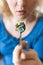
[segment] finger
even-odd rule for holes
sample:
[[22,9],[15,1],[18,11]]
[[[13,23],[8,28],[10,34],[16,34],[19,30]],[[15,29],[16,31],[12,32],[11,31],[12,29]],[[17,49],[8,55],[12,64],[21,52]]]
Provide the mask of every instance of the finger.
[[13,52],[13,56],[14,55],[18,58],[20,58],[20,55],[22,51],[22,47],[19,45],[17,45],[14,50]]
[[17,45],[14,50],[13,53],[13,63],[17,63],[20,62],[20,58],[21,52],[22,47],[19,45]]
[[21,58],[20,56],[21,60],[25,60],[26,58],[26,56],[24,52],[21,53]]
[[27,43],[29,42],[26,41],[22,41],[22,48],[27,48],[28,47]]
[[34,60],[38,57],[36,52],[33,50],[31,49],[25,52],[26,56],[26,59],[33,59]]

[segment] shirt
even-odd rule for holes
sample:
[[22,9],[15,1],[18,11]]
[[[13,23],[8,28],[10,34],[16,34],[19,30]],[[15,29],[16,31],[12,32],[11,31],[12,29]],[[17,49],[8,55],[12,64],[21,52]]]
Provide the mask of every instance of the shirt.
[[[21,39],[23,40],[28,41],[28,48],[30,48],[36,51],[38,55],[38,56],[42,61],[43,59],[43,16],[38,18],[36,23],[32,30],[28,35]],[[2,55],[7,55],[12,54],[15,47],[19,42],[19,39],[15,38],[17,37],[14,37],[8,33],[4,25],[2,17],[0,15],[0,53],[4,54]]]

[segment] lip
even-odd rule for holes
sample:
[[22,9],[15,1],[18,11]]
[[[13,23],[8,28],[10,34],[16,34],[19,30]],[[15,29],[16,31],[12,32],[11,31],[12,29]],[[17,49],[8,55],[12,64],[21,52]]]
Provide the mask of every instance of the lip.
[[23,10],[19,10],[16,12],[20,15],[24,15],[25,13],[25,11]]

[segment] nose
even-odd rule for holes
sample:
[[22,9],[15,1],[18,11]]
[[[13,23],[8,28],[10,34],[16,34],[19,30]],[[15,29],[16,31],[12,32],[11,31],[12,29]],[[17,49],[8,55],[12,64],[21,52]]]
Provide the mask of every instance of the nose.
[[18,6],[20,7],[24,7],[25,3],[25,0],[18,0]]

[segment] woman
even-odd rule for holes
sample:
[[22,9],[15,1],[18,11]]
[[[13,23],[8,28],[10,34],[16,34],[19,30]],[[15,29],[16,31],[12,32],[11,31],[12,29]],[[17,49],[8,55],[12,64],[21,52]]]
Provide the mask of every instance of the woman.
[[[32,65],[31,62],[35,65],[35,64],[40,65],[38,64],[42,65],[42,62],[40,61],[43,61],[43,52],[42,54],[43,48],[43,39],[42,41],[43,37],[43,33],[42,35],[43,31],[43,25],[41,24],[43,24],[42,20],[43,22],[43,17],[38,17],[38,14],[36,10],[36,8],[38,4],[38,0],[15,0],[17,1],[13,0],[0,0],[0,12],[1,16],[0,23],[0,47],[1,45],[0,49],[0,53],[3,54],[4,58],[3,56],[3,59],[5,63],[5,65],[13,65],[13,63],[16,65],[21,65],[25,64],[23,65],[28,64]],[[25,30],[22,34],[22,40],[26,40],[21,43],[28,45],[28,49],[30,49],[30,51],[27,51],[23,50],[22,52],[22,47],[18,45],[19,43],[19,39],[20,35],[19,32],[16,31],[16,27],[15,26],[18,22],[21,23],[19,22],[24,22],[25,26],[26,24],[26,29]],[[13,59],[14,59],[12,63],[12,54],[14,49],[14,53],[13,57],[14,55]],[[30,60],[33,59],[35,60],[36,58],[36,61]],[[36,12],[37,14],[36,16]],[[37,28],[37,32],[36,30]],[[38,53],[38,57],[37,55]],[[16,51],[18,52],[15,52]],[[27,61],[24,61],[25,60]]]

